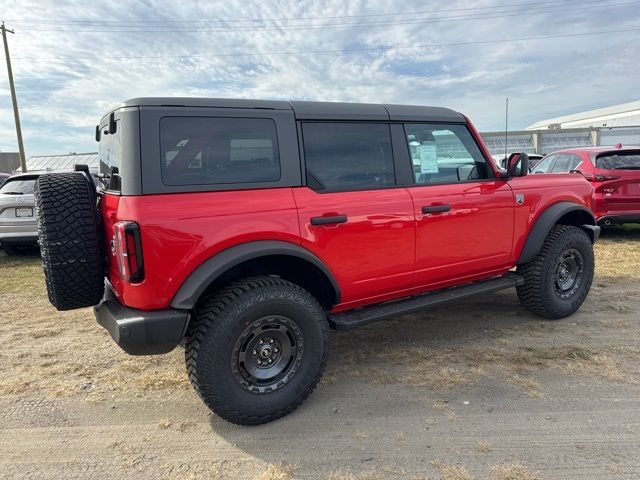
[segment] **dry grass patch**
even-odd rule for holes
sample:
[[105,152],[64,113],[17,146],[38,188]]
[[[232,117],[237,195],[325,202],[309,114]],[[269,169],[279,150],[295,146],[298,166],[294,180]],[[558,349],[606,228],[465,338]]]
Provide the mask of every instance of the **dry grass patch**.
[[537,398],[541,398],[543,395],[540,391],[540,387],[539,383],[529,378],[523,377],[516,373],[510,377],[510,381],[515,384],[520,386],[527,395]]
[[442,480],[473,480],[474,478],[471,474],[466,468],[461,466],[447,465],[443,463],[438,461],[432,462],[432,466],[440,473]]
[[418,364],[409,366],[409,375],[403,378],[403,382],[413,386],[426,388],[436,390],[450,390],[459,386],[471,383],[475,378],[474,372],[468,371],[464,372],[458,368],[448,367],[440,367],[434,370],[427,365],[418,363]]
[[403,475],[405,472],[400,472],[391,467],[386,467],[381,470],[372,470],[355,474],[349,471],[341,470],[336,470],[331,472],[327,475],[326,480],[386,480],[397,477],[397,475]]
[[492,451],[493,450],[493,446],[491,443],[482,441],[478,443],[477,450],[481,453],[488,453]]
[[625,225],[616,227],[608,228],[604,230],[600,240],[595,244],[594,251],[595,249],[597,277],[626,278],[640,279],[640,228],[636,225]]
[[190,388],[190,384],[187,376],[182,369],[179,371],[175,371],[155,372],[139,376],[135,381],[136,385],[145,391],[154,390],[163,390],[186,389]]
[[168,429],[169,428],[173,425],[173,421],[171,418],[167,418],[165,419],[161,419],[158,423],[157,425],[159,429],[164,430]]
[[269,464],[265,470],[259,475],[254,480],[288,480],[292,479],[296,469],[292,465],[280,463],[278,464]]
[[489,480],[539,480],[538,473],[530,470],[526,467],[517,463],[512,464],[498,465],[494,465],[490,467],[490,473]]

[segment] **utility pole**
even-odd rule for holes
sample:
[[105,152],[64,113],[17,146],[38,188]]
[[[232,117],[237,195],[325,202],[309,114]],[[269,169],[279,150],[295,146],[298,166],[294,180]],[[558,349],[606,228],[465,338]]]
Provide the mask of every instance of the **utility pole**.
[[27,172],[21,128],[16,95],[14,84],[11,64],[6,33],[8,32],[14,35],[14,31],[6,29],[3,21],[0,28],[2,32],[7,69],[8,76],[12,100],[14,116],[16,130],[18,143],[21,168],[22,172]]

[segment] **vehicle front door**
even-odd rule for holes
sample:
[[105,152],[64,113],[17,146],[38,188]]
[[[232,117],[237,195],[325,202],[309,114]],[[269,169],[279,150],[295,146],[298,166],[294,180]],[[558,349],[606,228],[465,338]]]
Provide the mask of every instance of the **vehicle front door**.
[[417,287],[437,288],[502,272],[509,268],[512,255],[514,220],[514,195],[506,179],[498,179],[465,124],[444,124],[412,123],[404,125],[406,143],[408,150],[407,161],[411,162],[414,184],[409,189],[413,199],[416,222],[416,258],[415,283]]

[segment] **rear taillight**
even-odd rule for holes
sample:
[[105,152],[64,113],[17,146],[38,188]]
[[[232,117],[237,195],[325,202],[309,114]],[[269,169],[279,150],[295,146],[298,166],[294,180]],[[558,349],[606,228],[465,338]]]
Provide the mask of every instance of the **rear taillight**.
[[591,182],[600,182],[616,180],[620,178],[619,176],[607,175],[593,174],[595,175],[587,174],[583,174],[586,179]]
[[114,244],[114,254],[120,276],[122,280],[134,283],[139,282],[144,278],[144,273],[142,253],[142,247],[140,237],[139,227],[137,223],[130,221],[122,221],[114,224],[114,236],[113,240]]
[[605,175],[595,174],[594,177],[595,181],[599,181],[599,182],[616,180],[620,178],[619,176],[609,175]]

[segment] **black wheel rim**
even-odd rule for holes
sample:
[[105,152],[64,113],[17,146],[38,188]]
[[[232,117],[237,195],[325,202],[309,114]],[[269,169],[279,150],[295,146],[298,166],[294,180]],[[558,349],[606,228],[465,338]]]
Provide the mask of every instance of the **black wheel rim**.
[[247,326],[235,343],[232,354],[231,364],[233,375],[236,381],[245,388],[254,393],[268,393],[280,388],[290,381],[296,373],[300,365],[302,359],[304,348],[302,333],[296,324],[288,318],[280,315],[272,315],[258,319]]
[[582,255],[577,249],[568,249],[561,254],[558,260],[554,277],[554,284],[557,295],[561,298],[566,299],[574,295],[581,285],[584,271],[584,263]]

